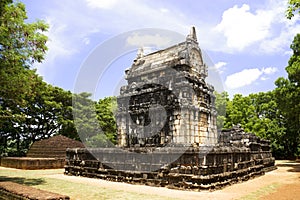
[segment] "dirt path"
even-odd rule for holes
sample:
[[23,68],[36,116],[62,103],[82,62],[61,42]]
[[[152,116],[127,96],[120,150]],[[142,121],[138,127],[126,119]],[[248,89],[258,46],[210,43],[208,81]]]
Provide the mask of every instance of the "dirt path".
[[96,187],[121,190],[126,192],[127,191],[144,194],[154,194],[167,197],[182,199],[194,200],[203,199],[216,200],[220,199],[224,200],[231,199],[258,199],[260,198],[264,200],[267,199],[299,199],[296,197],[300,197],[300,162],[284,161],[277,161],[278,169],[274,171],[266,173],[266,175],[241,183],[232,185],[221,190],[211,192],[207,191],[196,192],[190,191],[173,190],[171,189],[138,185],[133,185],[124,183],[104,181],[106,180],[86,178],[82,177],[68,176],[61,174],[45,175],[48,177],[70,181],[76,183],[82,183],[91,185]]
[[282,185],[279,187],[274,191],[269,194],[262,197],[261,200],[281,200],[287,199],[292,200],[296,200],[300,199],[300,162],[284,162],[277,164],[280,166],[279,167],[278,171],[284,173],[285,170],[285,173],[290,175],[290,177],[286,179],[282,179]]

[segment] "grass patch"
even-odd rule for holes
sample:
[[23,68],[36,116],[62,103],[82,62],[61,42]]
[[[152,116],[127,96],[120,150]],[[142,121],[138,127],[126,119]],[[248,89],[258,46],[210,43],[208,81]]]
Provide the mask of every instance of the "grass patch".
[[4,168],[0,168],[0,181],[10,181],[34,187],[40,189],[61,194],[70,196],[71,200],[90,200],[99,199],[112,200],[116,199],[129,200],[133,199],[154,200],[170,200],[176,198],[169,198],[157,195],[151,195],[132,192],[127,192],[122,190],[114,189],[103,188],[99,186],[92,185],[80,183],[75,183],[70,181],[52,178],[45,177],[45,175],[55,174],[59,174],[63,173],[63,169],[47,170],[19,170]]
[[261,197],[265,196],[275,191],[281,184],[279,183],[272,183],[274,184],[268,185],[257,190],[239,199],[240,200],[256,200]]

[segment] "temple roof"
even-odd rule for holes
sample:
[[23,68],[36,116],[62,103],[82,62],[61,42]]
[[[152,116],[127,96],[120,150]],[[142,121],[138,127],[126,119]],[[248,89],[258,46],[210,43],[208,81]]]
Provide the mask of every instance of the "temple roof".
[[195,28],[192,26],[190,33],[187,35],[186,40],[180,43],[158,51],[145,55],[143,55],[143,49],[139,49],[137,56],[132,65],[131,68],[126,71],[126,80],[136,77],[151,73],[156,71],[160,71],[170,67],[173,67],[179,65],[186,65],[191,67],[205,78],[207,75],[207,70],[202,58],[202,54],[200,49],[198,45]]

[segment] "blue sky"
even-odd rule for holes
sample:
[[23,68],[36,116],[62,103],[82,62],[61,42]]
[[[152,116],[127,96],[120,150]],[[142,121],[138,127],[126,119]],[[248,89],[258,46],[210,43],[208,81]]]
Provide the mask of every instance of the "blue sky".
[[[250,0],[246,1],[238,0],[202,0],[196,1],[190,0],[108,0],[24,0],[30,22],[39,19],[44,19],[50,26],[48,34],[49,40],[48,45],[49,49],[44,62],[35,66],[45,81],[59,87],[76,92],[76,85],[83,66],[97,48],[103,47],[103,43],[111,40],[124,33],[147,28],[169,30],[183,35],[187,35],[191,26],[195,26],[200,47],[210,59],[209,67],[218,73],[224,88],[231,96],[236,93],[246,94],[271,90],[275,87],[273,82],[280,76],[286,77],[285,67],[291,54],[289,47],[295,34],[300,32],[299,16],[287,21],[284,14],[287,4],[285,0]],[[153,47],[154,43],[140,42],[142,38],[164,44],[155,46],[156,50],[163,46],[173,45],[174,40],[168,38],[160,33],[151,35],[127,38],[136,45],[128,51],[120,55],[109,64],[98,79],[97,86],[88,92],[94,93],[94,98],[117,94],[120,86],[125,84],[124,79],[124,70],[130,66],[135,56],[139,44],[148,47]],[[102,63],[95,58],[94,62]],[[89,82],[89,76],[84,81]]]

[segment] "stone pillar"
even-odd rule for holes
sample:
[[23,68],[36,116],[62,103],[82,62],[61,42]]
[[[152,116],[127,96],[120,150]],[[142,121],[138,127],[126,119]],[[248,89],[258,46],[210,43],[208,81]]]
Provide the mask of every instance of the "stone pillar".
[[199,144],[199,114],[198,110],[199,109],[195,110],[195,114],[194,127],[194,143]]

